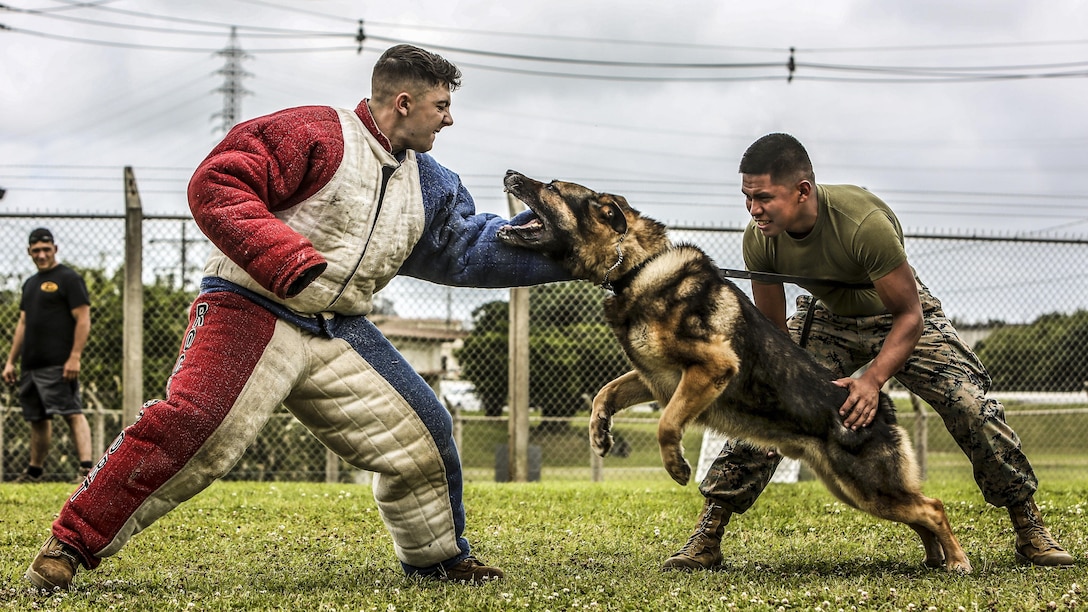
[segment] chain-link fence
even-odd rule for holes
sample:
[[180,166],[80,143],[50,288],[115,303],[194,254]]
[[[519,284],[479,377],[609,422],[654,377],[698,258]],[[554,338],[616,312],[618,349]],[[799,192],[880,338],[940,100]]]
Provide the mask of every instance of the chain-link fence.
[[[988,367],[994,380],[993,395],[1005,404],[1008,417],[1039,473],[1087,468],[1088,382],[1088,240],[956,235],[908,235],[907,252],[913,265]],[[602,289],[576,281],[529,289],[529,479],[668,478],[661,466],[656,439],[657,409],[653,404],[633,408],[615,418],[616,447],[603,461],[591,456],[587,433],[589,400],[603,384],[627,370],[627,362],[601,316]],[[455,431],[468,480],[507,480],[510,476],[507,447],[509,440],[509,291],[443,287],[407,278],[397,278],[379,294],[374,319],[417,370],[427,378],[455,415]],[[0,215],[0,231],[8,246],[0,251],[0,344],[7,353],[18,314],[21,283],[35,270],[24,247],[30,229],[48,225],[57,237],[58,259],[84,273],[92,299],[92,335],[83,355],[82,387],[96,454],[101,453],[122,427],[122,296],[125,230],[123,217],[28,216]],[[143,221],[144,316],[144,398],[161,397],[167,376],[173,366],[209,245],[190,218],[158,217]],[[367,479],[332,456],[291,416],[282,410],[273,417],[229,477],[240,479],[317,480],[349,481]],[[901,422],[911,431],[928,469],[970,471],[969,465],[928,406],[914,406],[907,395],[897,392]],[[0,472],[8,480],[26,468],[29,431],[10,387],[0,397]],[[698,243],[724,268],[743,269],[739,229],[673,228],[673,240]],[[77,471],[66,425],[58,420],[45,472],[51,479],[68,479]],[[702,452],[703,432],[696,427],[685,436],[686,454],[694,465]]]

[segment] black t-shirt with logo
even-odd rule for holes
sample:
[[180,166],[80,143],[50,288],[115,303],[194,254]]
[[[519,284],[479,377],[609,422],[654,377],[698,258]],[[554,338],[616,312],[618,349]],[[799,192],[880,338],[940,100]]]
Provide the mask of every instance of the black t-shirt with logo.
[[69,357],[74,339],[75,320],[70,312],[74,309],[90,303],[85,283],[77,272],[59,263],[49,271],[39,272],[27,279],[23,286],[20,309],[25,312],[25,329],[21,364],[23,371],[50,366],[63,365]]

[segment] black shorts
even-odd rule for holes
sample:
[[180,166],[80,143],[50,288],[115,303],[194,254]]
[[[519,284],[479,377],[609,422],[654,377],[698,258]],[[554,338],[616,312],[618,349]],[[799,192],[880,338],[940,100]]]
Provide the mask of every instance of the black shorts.
[[27,421],[36,422],[50,419],[55,415],[63,416],[82,413],[82,406],[80,397],[78,380],[67,381],[63,377],[63,366],[51,366],[23,372],[20,382],[19,397],[23,416]]

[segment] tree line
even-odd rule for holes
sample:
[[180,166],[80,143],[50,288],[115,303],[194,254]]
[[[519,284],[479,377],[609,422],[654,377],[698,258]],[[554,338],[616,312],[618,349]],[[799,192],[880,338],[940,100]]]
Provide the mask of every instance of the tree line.
[[[586,408],[582,395],[593,396],[603,385],[630,369],[617,340],[604,320],[601,304],[604,291],[587,283],[575,282],[539,286],[530,288],[530,403],[546,417],[566,417]],[[974,350],[992,377],[994,390],[1030,392],[1082,392],[1088,380],[1088,311],[1082,310],[1069,314],[1045,314],[1029,324],[1015,325],[993,322],[994,329]],[[507,301],[491,301],[480,306],[472,312],[472,330],[457,355],[463,379],[472,382],[485,411],[490,416],[500,416],[508,398],[508,350],[509,322]]]

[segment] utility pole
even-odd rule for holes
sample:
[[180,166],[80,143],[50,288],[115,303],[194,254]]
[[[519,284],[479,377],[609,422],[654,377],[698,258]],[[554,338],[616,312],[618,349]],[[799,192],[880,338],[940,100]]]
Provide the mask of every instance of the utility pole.
[[200,243],[206,243],[209,241],[203,237],[191,238],[187,237],[187,222],[181,222],[181,239],[153,239],[149,241],[152,244],[164,243],[171,244],[178,244],[180,248],[180,275],[179,288],[184,291],[188,288],[187,275],[190,269],[188,252],[191,244]]
[[241,100],[242,96],[253,93],[242,87],[242,79],[253,75],[243,70],[242,61],[253,58],[244,52],[239,45],[235,26],[232,26],[228,46],[216,53],[226,58],[223,68],[215,72],[224,76],[223,85],[214,91],[223,94],[223,106],[221,111],[212,115],[213,119],[220,118],[218,129],[219,133],[224,134],[239,121],[241,114]]

